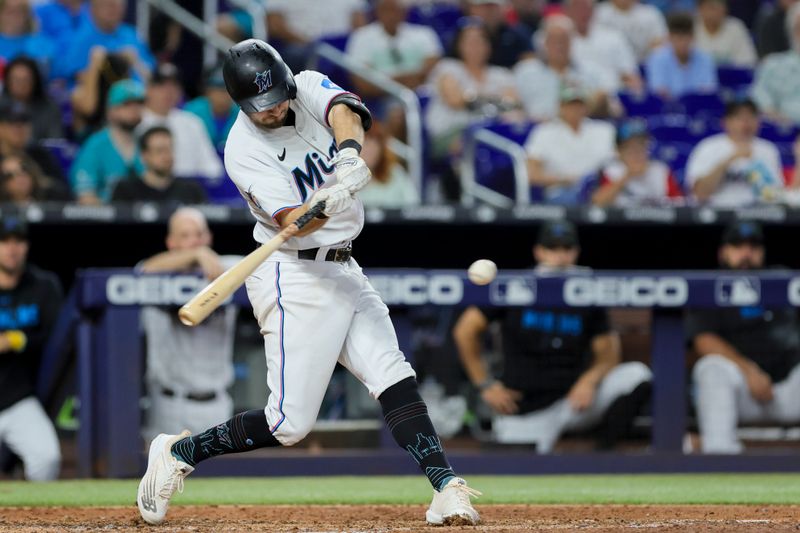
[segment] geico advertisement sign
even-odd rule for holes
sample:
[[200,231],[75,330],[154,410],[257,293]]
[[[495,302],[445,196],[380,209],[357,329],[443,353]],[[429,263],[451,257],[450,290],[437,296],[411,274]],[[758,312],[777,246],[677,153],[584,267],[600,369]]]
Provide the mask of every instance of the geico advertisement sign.
[[645,307],[654,306],[675,307],[684,305],[688,298],[688,284],[685,279],[676,277],[573,277],[566,280],[563,289],[563,299],[569,306],[628,306]]
[[129,275],[112,275],[106,282],[106,293],[109,303],[117,305],[182,305],[207,285],[207,281],[196,276],[177,276],[171,277],[149,276],[138,277]]
[[789,303],[793,306],[800,306],[800,278],[795,277],[789,281],[787,294]]
[[463,282],[460,277],[453,275],[422,275],[411,274],[407,275],[373,275],[369,277],[371,283],[380,294],[385,303],[389,305],[421,305],[426,304],[449,305],[460,303],[463,297]]

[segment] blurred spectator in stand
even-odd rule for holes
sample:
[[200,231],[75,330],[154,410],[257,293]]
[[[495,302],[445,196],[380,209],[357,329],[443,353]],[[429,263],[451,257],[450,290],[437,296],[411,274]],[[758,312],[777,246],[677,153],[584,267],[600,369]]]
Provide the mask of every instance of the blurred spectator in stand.
[[[744,287],[734,284],[729,297],[732,307],[709,310],[691,310],[686,317],[687,338],[700,358],[692,372],[702,452],[706,453],[725,454],[741,453],[744,448],[737,435],[738,423],[775,423],[783,425],[800,423],[800,324],[796,308],[766,308],[750,298],[752,290],[746,278],[741,278]],[[765,268],[765,248],[761,227],[754,222],[739,221],[726,228],[718,253],[720,267],[729,273],[746,274],[751,271]]]
[[50,177],[44,175],[38,165],[23,152],[3,156],[0,160],[0,178],[2,178],[0,189],[0,203],[5,202],[13,203],[19,206],[24,206],[32,202],[53,201],[70,201],[70,195],[65,183],[52,180]]
[[4,156],[19,152],[24,152],[41,168],[44,174],[63,182],[67,182],[60,164],[48,149],[37,144],[32,137],[33,127],[31,114],[25,104],[4,98],[0,102],[0,155]]
[[[424,83],[431,70],[444,53],[438,36],[433,29],[427,26],[405,23],[407,13],[402,0],[377,0],[374,5],[376,21],[355,30],[348,39],[346,53],[353,58],[370,67],[390,77],[395,81],[413,90]],[[404,117],[402,108],[395,98],[387,98],[384,90],[353,74],[352,80],[357,93],[363,98],[378,98],[378,110],[373,109],[373,114],[385,122],[391,134],[396,137],[404,138]]]
[[141,81],[147,80],[156,63],[146,44],[137,37],[135,28],[123,22],[126,10],[126,0],[90,0],[90,17],[73,35],[70,45],[64,52],[64,56],[57,64],[54,73],[59,77],[63,77],[72,82],[88,67],[94,58],[96,48],[100,47],[108,53],[116,53],[125,57],[131,67],[132,75]]
[[468,15],[482,20],[488,32],[491,47],[490,64],[508,68],[512,67],[521,60],[535,57],[530,39],[523,30],[518,27],[509,25],[505,19],[504,0],[466,0],[467,5],[465,10]]
[[669,35],[669,43],[652,52],[646,63],[646,77],[650,91],[658,94],[665,99],[676,99],[685,94],[714,92],[718,86],[716,66],[712,57],[694,45],[694,23],[690,15],[682,13],[670,14],[668,19]]
[[196,115],[178,108],[183,96],[179,70],[174,65],[166,63],[158,66],[147,88],[144,113],[138,131],[143,131],[155,125],[167,126],[173,134],[175,163],[174,172],[177,177],[200,177],[216,179],[222,177],[224,171],[221,160],[214,147],[203,123]]
[[588,96],[587,102],[589,116],[604,117],[621,114],[621,107],[617,105],[614,96],[618,87],[618,83],[615,73],[591,62],[574,60],[575,55],[571,50],[571,39],[575,28],[570,19],[563,15],[551,15],[545,19],[542,30],[543,38],[542,59],[527,59],[519,62],[514,69],[517,92],[521,97],[527,114],[533,121],[542,121],[554,118],[559,114],[559,93],[562,86],[570,84],[580,85]]
[[542,12],[546,4],[545,0],[510,0],[511,10],[507,15],[507,19],[521,31],[529,42],[532,42],[533,36],[538,29],[542,20]]
[[4,98],[24,104],[30,113],[32,125],[32,140],[37,141],[43,139],[64,138],[63,126],[60,119],[61,113],[59,108],[48,96],[45,91],[44,82],[37,63],[31,58],[21,56],[14,59],[5,66],[3,81],[3,92]]
[[639,71],[636,57],[630,44],[623,34],[617,30],[599,25],[594,23],[595,15],[595,0],[565,0],[564,4],[565,14],[572,20],[575,29],[571,41],[571,53],[574,61],[588,63],[602,67],[616,76],[617,82],[615,87],[624,87],[629,90],[636,92],[640,91],[643,86]]
[[545,201],[552,203],[567,204],[577,204],[582,200],[581,195],[588,181],[596,182],[600,170],[613,159],[615,132],[614,127],[609,123],[587,118],[587,96],[580,87],[567,85],[562,88],[560,94],[560,111],[557,119],[538,125],[531,133],[524,146],[528,156],[528,169],[531,185],[543,188]]
[[[480,392],[481,399],[493,409],[492,430],[497,442],[507,444],[535,444],[538,453],[550,453],[563,431],[595,429],[597,449],[609,449],[626,436],[636,416],[650,396],[651,370],[641,362],[622,363],[619,335],[609,326],[606,310],[597,308],[545,309],[538,307],[494,307],[482,309],[470,305],[460,317],[452,330],[462,364],[471,382]],[[576,230],[569,221],[556,221],[543,225],[533,252],[537,265],[533,272],[536,276],[565,275],[586,270],[575,265],[580,251]],[[492,321],[500,324],[503,373],[496,379],[482,357],[482,337]]]
[[[491,47],[488,33],[479,19],[470,18],[461,20],[452,48],[452,58],[442,59],[431,72],[429,82],[434,90],[425,114],[425,125],[431,137],[431,157],[440,161],[459,154],[461,150],[461,135],[466,127],[474,122],[500,116],[506,110],[519,108],[519,100],[511,71],[502,67],[490,65],[488,61],[491,54]],[[443,178],[442,187],[447,199],[457,199],[459,195],[459,183],[454,173]]]
[[645,120],[631,120],[622,124],[617,130],[617,159],[603,169],[600,186],[592,196],[592,203],[596,205],[623,207],[642,205],[655,205],[667,203],[668,199],[682,196],[680,187],[669,167],[661,161],[652,160],[649,153],[651,140]]
[[388,136],[379,122],[374,122],[370,130],[365,133],[364,145],[361,156],[372,171],[372,178],[365,188],[359,191],[357,195],[366,207],[397,208],[419,204],[419,198],[415,187],[410,177],[388,145]]
[[108,125],[90,136],[82,146],[71,168],[70,175],[73,192],[77,200],[83,204],[94,205],[109,201],[115,183],[128,176],[132,172],[141,173],[143,168],[137,149],[134,131],[141,121],[145,91],[143,86],[135,80],[122,80],[112,85],[108,93],[107,104],[107,115]]
[[22,55],[35,59],[48,74],[57,51],[51,36],[42,33],[37,30],[35,18],[28,0],[0,0],[0,59],[8,61]]
[[[231,416],[233,412],[233,401],[227,391],[234,379],[233,349],[238,309],[233,303],[227,303],[214,312],[201,324],[193,328],[185,327],[178,319],[175,307],[142,307],[141,320],[146,339],[147,362],[146,381],[150,407],[147,412],[144,435],[147,439],[159,433],[172,433],[186,429],[197,432]],[[212,236],[203,213],[192,207],[182,207],[175,211],[169,220],[166,250],[139,263],[137,270],[143,273],[200,273],[209,281],[215,279],[242,258],[237,256],[220,256],[212,248]]]
[[797,89],[800,84],[800,2],[792,6],[786,16],[786,26],[790,36],[791,48],[787,51],[772,54],[764,59],[757,68],[752,89],[752,98],[766,116],[778,122],[790,122],[796,124],[800,124],[800,93]]
[[772,11],[768,14],[757,24],[755,34],[758,53],[761,58],[774,53],[787,51],[790,47],[790,35],[792,31],[787,24],[786,17],[787,13],[792,6],[796,4],[798,0],[778,0],[775,4]]
[[176,179],[173,174],[174,155],[172,133],[164,126],[155,126],[145,131],[139,138],[139,152],[145,171],[139,176],[131,176],[116,183],[111,198],[111,202],[148,202],[194,204],[206,203],[207,197],[204,189],[192,179]]
[[89,66],[79,74],[76,83],[70,95],[73,114],[72,121],[72,126],[75,137],[78,141],[82,141],[92,133],[104,127],[106,116],[106,103],[109,89],[115,82],[130,78],[131,74],[130,64],[125,57],[116,53],[108,53],[103,47],[97,47],[92,50]]
[[206,74],[203,85],[203,95],[191,100],[184,106],[184,110],[197,116],[204,124],[208,135],[218,154],[222,152],[230,130],[238,115],[239,108],[232,100],[226,89],[221,68],[215,68]]
[[58,51],[64,51],[75,32],[86,22],[90,19],[89,0],[46,0],[35,3],[34,11],[39,24],[40,31],[51,38],[56,43]]
[[744,24],[738,19],[728,15],[727,0],[698,0],[698,15],[695,21],[695,33],[696,47],[712,56],[718,65],[728,65],[751,68],[755,66],[757,59],[756,51],[751,36]]
[[219,13],[217,19],[216,25],[217,31],[226,37],[235,42],[248,39],[253,37],[253,22],[252,18],[246,10],[238,8],[233,8],[226,12]]
[[609,0],[598,5],[595,15],[595,22],[600,26],[617,30],[629,40],[638,62],[643,62],[653,50],[666,41],[668,31],[664,17],[656,7],[640,4],[638,0]]
[[717,206],[735,207],[776,200],[784,185],[780,154],[776,146],[770,141],[756,137],[760,127],[758,108],[751,100],[730,102],[727,106],[723,120],[723,132],[704,139],[693,149],[688,160],[686,172],[687,182],[697,200]]
[[56,276],[27,262],[29,247],[27,226],[20,218],[4,215],[0,221],[0,316],[4,317],[0,325],[0,441],[23,460],[25,479],[33,481],[55,480],[59,474],[61,457],[59,440],[52,422],[34,393],[43,350],[57,319],[63,298],[62,288]]
[[305,70],[315,42],[324,37],[346,35],[367,23],[366,13],[368,8],[367,0],[326,0],[323,8],[317,0],[270,0],[267,4],[267,29],[271,40],[278,41],[277,47],[286,62],[294,73]]

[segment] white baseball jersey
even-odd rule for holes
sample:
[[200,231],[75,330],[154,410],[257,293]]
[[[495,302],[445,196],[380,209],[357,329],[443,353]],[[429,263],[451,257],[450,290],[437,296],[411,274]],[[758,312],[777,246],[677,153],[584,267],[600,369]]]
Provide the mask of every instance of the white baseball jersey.
[[[229,134],[225,149],[225,166],[228,174],[248,203],[251,212],[257,220],[253,235],[256,241],[263,243],[275,236],[281,229],[275,218],[280,212],[305,204],[316,190],[336,183],[335,170],[329,162],[338,150],[327,117],[332,99],[348,92],[333,83],[323,74],[313,71],[304,71],[295,76],[298,97],[290,101],[289,109],[295,113],[295,124],[271,130],[258,127],[241,110]],[[343,245],[356,238],[363,227],[364,216],[362,203],[357,198],[348,211],[330,218],[322,228],[306,236],[291,238],[280,250],[296,250]]]

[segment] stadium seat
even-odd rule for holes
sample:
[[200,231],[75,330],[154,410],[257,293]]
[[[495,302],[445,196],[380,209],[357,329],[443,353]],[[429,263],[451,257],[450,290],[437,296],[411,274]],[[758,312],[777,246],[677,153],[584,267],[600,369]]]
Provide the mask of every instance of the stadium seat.
[[789,124],[782,124],[766,120],[762,120],[758,136],[775,143],[793,143],[797,137],[799,132],[798,128],[796,126]]
[[738,94],[745,92],[750,88],[754,78],[754,74],[753,69],[732,67],[718,67],[718,79],[720,87]]
[[658,115],[664,112],[665,108],[665,102],[658,96],[651,93],[637,94],[626,91],[622,91],[618,95],[627,115],[631,117],[646,117]]
[[69,175],[70,169],[79,149],[78,145],[65,139],[56,138],[52,139],[41,139],[38,144],[48,150],[57,160],[65,176]]
[[457,27],[457,22],[463,15],[461,9],[456,6],[445,4],[428,4],[411,7],[408,12],[407,22],[415,24],[425,25],[434,29],[439,37],[443,46],[446,51],[449,47]]
[[692,116],[720,117],[724,114],[725,104],[717,93],[690,93],[684,95],[679,98],[679,102],[683,107],[684,111],[687,115]]
[[[513,164],[511,158],[505,154],[493,148],[483,144],[478,144],[475,156],[476,178],[477,183],[511,198],[515,198],[515,187],[513,175]],[[478,129],[485,129],[509,139],[519,144],[523,145],[533,127],[533,123],[507,123],[495,121],[476,124],[467,129],[465,133],[466,136],[473,135]]]

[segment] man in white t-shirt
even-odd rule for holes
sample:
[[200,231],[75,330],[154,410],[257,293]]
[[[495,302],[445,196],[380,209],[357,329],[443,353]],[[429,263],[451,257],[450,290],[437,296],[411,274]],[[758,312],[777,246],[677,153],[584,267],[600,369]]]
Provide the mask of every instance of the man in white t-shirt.
[[652,50],[664,42],[667,36],[667,27],[663,14],[655,7],[639,3],[639,0],[610,0],[598,5],[596,13],[596,23],[600,26],[617,30],[627,38],[632,47],[638,62],[642,62]]
[[[390,77],[395,81],[413,90],[423,84],[431,70],[444,53],[439,38],[433,29],[427,26],[405,23],[407,12],[402,0],[377,0],[374,6],[376,21],[355,30],[348,40],[346,50],[348,55],[366,65]],[[379,99],[372,105],[374,114],[387,121],[389,132],[398,137],[402,132],[403,116],[399,106],[386,107],[396,102],[387,101],[385,90],[353,74],[352,80],[356,91],[364,97]],[[375,109],[375,103],[379,103],[384,109]]]
[[217,179],[223,177],[223,166],[203,123],[195,114],[176,108],[182,96],[179,71],[174,65],[165,63],[159,66],[148,84],[142,120],[136,130],[140,134],[155,126],[165,126],[172,132],[175,158],[173,174],[177,177],[199,177]]
[[565,0],[564,5],[565,14],[571,19],[575,27],[575,31],[572,37],[572,57],[577,62],[584,62],[600,66],[614,74],[617,83],[616,88],[624,87],[633,91],[639,91],[642,87],[642,81],[632,47],[624,35],[617,30],[595,24],[595,0]]
[[649,156],[650,137],[646,124],[643,120],[631,120],[622,124],[617,131],[617,147],[618,159],[607,165],[603,171],[600,186],[592,196],[592,204],[603,206],[629,207],[627,206],[662,204],[667,202],[669,198],[680,197],[681,191],[669,167],[661,161],[653,160]]
[[583,186],[588,180],[594,181],[602,167],[614,157],[614,126],[608,123],[587,118],[586,96],[580,87],[567,86],[562,89],[560,97],[561,101],[559,118],[536,127],[530,135],[525,144],[528,160],[529,179],[532,185],[544,188],[545,200],[552,203],[575,204],[580,200]]
[[712,205],[728,207],[742,206],[776,199],[783,188],[782,166],[778,150],[772,142],[756,137],[760,124],[756,105],[750,100],[728,103],[723,121],[724,132],[709,137],[700,142],[692,152],[688,160],[686,178],[694,195],[699,201],[708,202]]
[[717,64],[751,68],[757,63],[757,55],[753,41],[744,23],[735,17],[728,16],[727,0],[698,0],[698,16],[695,21],[695,43],[698,48],[712,55]]
[[367,23],[366,13],[368,8],[367,0],[327,0],[323,2],[316,0],[269,0],[266,4],[268,33],[271,40],[279,41],[279,50],[284,60],[295,73],[305,69],[315,42],[324,37],[349,34],[355,29]]
[[615,101],[614,95],[619,87],[615,73],[598,64],[585,61],[576,61],[571,51],[571,44],[574,28],[571,20],[563,15],[550,15],[545,21],[541,32],[543,36],[541,59],[526,59],[519,62],[514,68],[514,75],[517,91],[521,98],[527,115],[534,121],[542,121],[554,118],[559,114],[559,95],[562,85],[574,84],[580,86],[587,95],[588,114],[592,116],[603,116],[614,115]]

